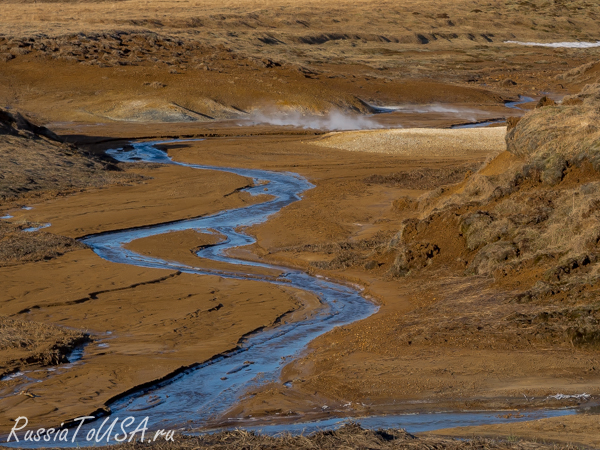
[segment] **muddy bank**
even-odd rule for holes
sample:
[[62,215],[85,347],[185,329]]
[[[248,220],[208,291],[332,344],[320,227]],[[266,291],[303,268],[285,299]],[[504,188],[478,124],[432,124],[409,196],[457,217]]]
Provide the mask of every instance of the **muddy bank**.
[[[457,277],[443,267],[408,280],[387,276],[395,261],[395,253],[382,258],[377,248],[389,242],[401,220],[417,216],[413,202],[424,190],[410,189],[411,183],[393,185],[373,181],[416,171],[428,178],[428,183],[445,183],[435,172],[451,165],[463,168],[466,177],[469,165],[481,165],[488,155],[462,153],[425,160],[407,156],[327,149],[313,144],[313,138],[303,135],[216,139],[164,146],[176,160],[227,166],[235,159],[240,166],[294,171],[308,177],[317,187],[307,192],[302,201],[289,206],[266,223],[250,230],[259,241],[249,249],[265,261],[306,268],[310,271],[361,284],[382,306],[380,314],[368,320],[340,328],[314,342],[310,353],[284,369],[280,382],[252,392],[255,396],[240,404],[230,415],[243,418],[248,416],[269,418],[273,414],[290,411],[305,419],[320,414],[325,403],[333,413],[346,415],[420,409],[506,407],[573,405],[574,401],[547,398],[571,388],[594,393],[595,377],[589,369],[597,364],[595,356],[583,349],[540,351],[510,341],[496,349],[474,329],[456,328],[448,334],[450,343],[431,346],[426,339],[397,339],[406,333],[406,323],[416,329],[425,323],[422,314],[440,323],[440,306],[444,317],[503,300],[502,293],[492,288],[490,279]],[[88,219],[84,211],[103,210],[99,192],[92,192],[36,205],[33,210],[21,212],[29,218],[49,219],[66,235],[80,236],[86,229],[101,230],[143,223],[139,210],[152,208],[153,189],[110,187],[121,204],[116,203],[115,214]],[[136,249],[158,256],[172,256],[206,244],[204,236],[186,235],[166,236],[164,244],[159,241],[138,242]],[[189,193],[186,179],[179,185],[174,181],[185,173],[172,168],[148,169],[159,187],[174,183],[183,201]],[[231,180],[208,172],[206,176],[228,188],[197,204],[203,208],[220,207],[224,195],[248,183],[242,179]],[[162,298],[171,295],[184,273],[148,286],[166,286],[156,294]],[[24,297],[15,283],[13,305],[35,306],[40,299],[28,294]],[[175,219],[180,213],[159,201],[155,212]],[[75,251],[55,261],[65,270],[73,268]],[[81,306],[69,305],[63,316],[83,318]],[[148,270],[131,268],[118,271],[123,280]],[[30,308],[33,319],[46,320],[45,304],[41,309]],[[115,307],[126,290],[107,299],[107,311]],[[128,373],[125,384],[148,377],[147,373]],[[181,298],[195,293],[191,283],[182,287]],[[128,297],[143,303],[146,290]],[[232,302],[245,298],[241,291],[232,291]],[[153,316],[145,317],[142,310],[140,333]],[[132,343],[123,339],[117,349],[124,352]],[[97,285],[110,273],[110,265],[98,277]],[[279,294],[270,296],[273,305],[282,305]],[[115,357],[112,368],[123,367],[124,360]],[[167,368],[162,366],[148,378],[156,377]],[[126,208],[134,197],[139,208]],[[77,380],[82,390],[87,384],[81,376]],[[237,205],[243,204],[244,197],[234,197]],[[23,266],[20,277],[25,278],[29,272]],[[182,355],[186,355],[186,346],[180,341]],[[227,332],[220,338],[229,340],[233,337]],[[440,258],[451,266],[457,262]],[[50,292],[60,295],[57,285]],[[162,254],[172,244],[178,247]],[[92,265],[95,258],[87,251]],[[253,299],[259,291],[249,292]],[[97,397],[89,404],[107,397]],[[524,394],[534,402],[525,401]],[[142,353],[139,358],[151,357]]]
[[[594,132],[585,140],[578,139],[572,126],[552,135],[557,127],[547,128],[549,117],[562,117],[559,122],[586,120],[597,97],[590,91],[581,106],[546,106],[527,115],[508,136],[510,153],[503,153],[478,172],[467,174],[464,182],[436,189],[417,200],[409,195],[399,199],[388,210],[358,223],[336,242],[305,233],[295,226],[303,216],[312,214],[317,194],[255,229],[262,256],[271,261],[295,261],[317,273],[360,282],[382,305],[379,315],[335,331],[312,342],[311,353],[285,367],[280,383],[253,390],[246,401],[232,411],[230,416],[255,417],[291,411],[318,416],[323,402],[340,414],[358,414],[443,408],[456,409],[555,407],[575,405],[598,396],[596,341],[596,265],[595,252],[595,240],[586,237],[596,229],[591,225],[597,173],[590,165],[595,164]],[[552,207],[536,221],[528,220],[522,204],[543,208],[540,198],[552,198]],[[390,229],[390,221],[403,224],[392,239],[380,234]],[[556,230],[565,230],[564,223],[573,223],[568,239]],[[272,227],[289,231],[274,240]],[[566,147],[569,152],[557,152],[558,160],[547,156]],[[576,138],[577,146],[559,146]],[[512,253],[501,253],[506,248],[519,249]],[[572,194],[584,188],[586,194]]]
[[[30,325],[50,323],[66,327],[86,330],[93,342],[85,348],[83,359],[72,365],[59,364],[50,372],[43,361],[24,361],[13,365],[25,375],[1,381],[3,396],[0,408],[5,412],[6,426],[14,415],[25,415],[36,423],[51,424],[102,408],[106,401],[127,389],[161,377],[183,366],[198,362],[235,347],[242,336],[256,329],[271,326],[281,315],[301,307],[303,294],[287,287],[270,287],[258,282],[226,280],[216,277],[202,277],[200,284],[196,276],[176,272],[129,267],[104,262],[88,249],[80,249],[50,260],[13,265],[1,268],[5,295],[0,314],[26,320]],[[185,170],[174,171],[146,168],[134,170],[145,174],[146,180],[143,186],[115,186],[56,199],[33,205],[33,209],[14,211],[16,221],[25,220],[18,214],[30,212],[41,214],[33,220],[47,220],[52,223],[51,232],[69,236],[80,236],[95,231],[144,225],[150,223],[148,213],[167,221],[216,212],[225,206],[233,207],[247,205],[244,195],[237,192],[249,182],[238,176],[208,172],[202,177],[185,178]],[[36,345],[53,345],[56,339],[50,336],[36,340]],[[23,290],[23,286],[32,285],[31,273],[36,273],[34,289]],[[203,245],[200,238],[192,247]]]
[[[87,329],[95,341],[87,347],[81,362],[50,377],[42,371],[35,374],[43,381],[27,387],[35,397],[10,395],[4,399],[6,411],[21,411],[44,423],[52,422],[54,417],[85,413],[102,406],[107,399],[131,386],[157,378],[182,365],[204,359],[235,344],[241,335],[259,326],[267,325],[279,315],[297,306],[296,294],[276,288],[267,288],[247,282],[220,281],[212,277],[204,277],[201,286],[194,283],[193,276],[110,264],[101,261],[88,250],[77,250],[50,261],[20,265],[1,269],[9,283],[7,292],[10,300],[2,304],[2,315],[19,314],[31,321],[58,323]],[[76,237],[91,233],[184,218],[229,207],[243,206],[262,199],[246,197],[239,189],[248,185],[248,180],[228,174],[209,172],[194,177],[186,168],[139,166],[130,170],[147,178],[143,185],[115,186],[32,204],[33,210],[14,210],[15,219],[52,223],[49,232]],[[193,154],[205,162],[225,164],[235,155],[247,166],[267,166],[284,169],[302,165],[306,174],[335,172],[337,179],[329,189],[353,172],[367,176],[374,173],[395,172],[407,164],[385,156],[376,157],[370,165],[365,165],[362,157],[352,156],[340,167],[340,150],[324,154],[321,148],[307,146],[302,136],[222,139],[166,146],[170,152],[186,159]],[[190,251],[207,243],[202,234],[164,235],[169,253],[163,253],[160,241],[135,242],[137,250],[169,258],[178,252],[192,256]],[[372,198],[365,199],[364,205],[385,210],[394,196],[381,186],[372,186]],[[32,270],[36,271],[36,289],[24,293],[21,287],[24,280],[30,280]],[[66,394],[75,401],[53,412],[56,404]],[[104,387],[95,395],[83,395],[91,383]],[[4,387],[7,394],[19,384],[14,380]],[[282,159],[276,163],[272,156],[272,149],[277,149]],[[361,189],[362,182],[353,181],[351,185]],[[228,324],[234,322],[240,324],[233,331]],[[131,361],[136,361],[137,370],[131,371]],[[400,188],[392,191],[399,194],[407,191]],[[217,153],[213,144],[221,148]]]

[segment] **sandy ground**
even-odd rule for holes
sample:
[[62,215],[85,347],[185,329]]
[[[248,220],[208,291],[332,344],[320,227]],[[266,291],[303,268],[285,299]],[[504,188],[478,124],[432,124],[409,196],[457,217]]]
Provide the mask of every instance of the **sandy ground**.
[[[448,127],[453,124],[523,115],[524,111],[505,108],[504,103],[521,95],[561,97],[599,79],[598,49],[557,49],[504,44],[505,40],[542,41],[597,40],[598,6],[589,2],[437,1],[343,1],[334,5],[311,1],[194,2],[29,2],[0,0],[0,102],[14,110],[25,112],[91,152],[121,146],[129,139],[204,137],[206,141],[164,146],[175,159],[195,163],[292,171],[305,176],[317,186],[266,223],[247,230],[258,238],[255,245],[235,251],[238,256],[288,265],[359,284],[381,307],[378,315],[315,339],[307,353],[284,368],[280,382],[258,389],[228,415],[270,418],[275,413],[289,414],[290,420],[323,416],[322,405],[341,415],[454,408],[466,409],[574,406],[577,401],[553,401],[548,395],[588,393],[598,395],[598,354],[590,350],[495,341],[466,322],[438,346],[427,342],[427,327],[463,311],[485,312],[502,302],[514,285],[493,284],[489,278],[456,276],[460,261],[446,261],[443,269],[409,281],[388,276],[393,257],[369,259],[373,248],[390,241],[403,219],[418,216],[413,200],[431,190],[464,178],[504,149],[504,127],[481,130],[416,130],[412,127]],[[92,336],[81,365],[59,366],[52,376],[38,364],[22,366],[38,383],[20,386],[16,380],[0,381],[2,426],[13,416],[28,415],[33,422],[47,424],[92,411],[120,392],[232,348],[245,333],[270,324],[283,314],[313,308],[317,301],[306,294],[253,281],[226,280],[109,264],[85,248],[55,258],[0,268],[2,290],[1,315],[84,330]],[[47,231],[72,238],[98,232],[192,217],[260,201],[237,191],[250,181],[233,175],[175,167],[140,166],[130,168],[124,182],[62,196],[40,195],[0,204],[0,211],[13,213],[15,223],[52,223]],[[516,426],[461,430],[457,434],[519,435],[598,445],[593,415]],[[133,242],[130,247],[140,252],[217,267],[194,257],[190,250],[214,241],[214,237],[186,231]],[[371,126],[405,127],[401,130],[328,134],[296,127],[334,111]],[[282,127],[264,125],[284,112],[298,118]],[[404,112],[374,115],[373,105],[402,107]],[[353,266],[347,249],[360,251],[366,259]],[[406,339],[406,329],[426,328]],[[497,166],[513,161],[504,153]]]
[[[324,246],[332,242],[357,242],[395,234],[398,222],[412,212],[395,208],[394,201],[402,196],[414,197],[426,192],[403,185],[391,186],[365,182],[368,177],[476,164],[497,153],[499,130],[474,130],[492,143],[487,152],[455,151],[449,153],[430,144],[441,132],[418,132],[411,154],[348,151],[331,148],[324,152],[321,137],[300,136],[228,137],[164,146],[176,160],[215,165],[232,165],[299,172],[316,185],[300,202],[289,206],[266,223],[249,230],[259,241],[238,255],[291,265],[361,284],[382,307],[378,315],[327,334],[312,343],[310,352],[284,369],[281,382],[292,381],[291,390],[279,383],[259,389],[229,415],[261,417],[284,412],[294,419],[322,416],[322,404],[330,405],[329,414],[356,414],[453,408],[468,409],[572,405],[573,401],[548,401],[546,396],[558,393],[597,393],[597,377],[591,368],[600,366],[597,355],[581,350],[500,348],[496,350],[463,345],[432,347],[423,341],[391,343],[404,316],[440,300],[463,299],[460,308],[469,308],[469,300],[504,295],[490,288],[488,279],[458,279],[446,273],[409,282],[385,278],[386,262],[375,270],[357,268],[331,271],[317,269],[310,263],[330,260]],[[202,284],[195,283],[192,276],[114,265],[100,260],[88,250],[80,250],[51,261],[1,269],[11,298],[3,304],[1,314],[14,314],[27,309],[27,319],[85,327],[97,341],[88,347],[85,364],[50,378],[26,389],[37,397],[15,395],[4,398],[5,408],[32,414],[45,423],[57,415],[52,410],[64,392],[85,391],[92,381],[103,388],[59,409],[61,414],[89,411],[127,387],[163,376],[180,365],[202,360],[232,346],[241,335],[261,325],[267,325],[279,315],[312,303],[300,294],[249,281],[224,281],[214,277],[202,277]],[[131,170],[151,178],[143,184],[110,187],[34,204],[32,211],[19,210],[16,219],[53,223],[51,231],[71,236],[193,216],[246,203],[244,193],[222,197],[249,182],[237,176],[207,171],[200,176],[183,167],[139,168]],[[214,267],[214,263],[198,260],[189,251],[216,238],[185,231],[133,242],[130,246],[137,251]],[[244,317],[237,332],[223,332],[226,325],[210,315],[226,310]],[[209,331],[176,331],[188,320],[209,320]],[[197,311],[209,311],[224,295],[232,306],[196,316]],[[179,299],[180,308],[164,311],[164,298]],[[34,269],[36,288],[24,291],[22,287]],[[72,302],[98,291],[107,291],[92,301]],[[159,340],[147,330],[165,327]],[[98,343],[109,343],[109,350],[98,347]],[[131,357],[139,361],[132,372]],[[533,402],[525,401],[523,395],[538,399]],[[131,328],[132,316],[139,325]]]
[[350,151],[370,152],[426,158],[435,158],[451,156],[462,156],[466,157],[481,155],[490,156],[504,151],[506,146],[504,139],[506,132],[506,127],[496,127],[479,130],[475,129],[434,130],[426,129],[408,129],[377,131],[367,131],[336,133],[324,136],[317,144],[326,147],[337,148]]
[[[79,250],[52,261],[25,264],[2,268],[3,290],[1,314],[85,330],[93,337],[82,364],[52,372],[36,367],[27,368],[27,375],[42,382],[20,385],[17,380],[1,382],[3,394],[0,407],[4,420],[24,414],[37,423],[53,423],[93,411],[101,407],[108,399],[129,388],[164,376],[180,367],[204,360],[234,347],[242,336],[258,328],[270,325],[279,317],[302,306],[310,308],[311,304],[306,295],[292,289],[273,287],[260,282],[228,280],[110,264],[102,260],[89,250]],[[111,187],[84,194],[65,197],[34,206],[36,212],[53,223],[58,233],[77,236],[105,230],[148,224],[151,216],[160,216],[162,221],[196,216],[247,204],[244,195],[228,195],[249,182],[241,177],[215,172],[209,172],[191,177],[189,171],[171,167],[161,167],[157,169],[139,169],[149,178],[144,185]],[[35,288],[31,289],[31,273],[36,273]],[[202,245],[200,237],[189,246]],[[155,192],[149,198],[141,193]]]

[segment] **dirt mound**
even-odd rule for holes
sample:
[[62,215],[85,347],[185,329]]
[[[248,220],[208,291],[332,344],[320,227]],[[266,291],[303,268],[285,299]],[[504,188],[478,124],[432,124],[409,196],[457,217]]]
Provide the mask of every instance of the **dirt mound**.
[[84,152],[74,146],[64,143],[62,139],[47,128],[37,125],[19,113],[0,108],[0,158],[3,162],[0,183],[0,208],[10,206],[6,203],[12,201],[25,194],[35,192],[63,191],[94,186],[101,186],[114,181],[136,178],[123,174],[115,165]]
[[51,131],[34,123],[19,113],[0,108],[0,158],[2,169],[0,176],[0,210],[10,213],[0,221],[0,267],[34,261],[48,260],[83,247],[80,243],[70,238],[53,234],[40,230],[51,224],[33,223],[18,219],[11,219],[15,215],[14,209],[21,208],[23,199],[41,196],[50,197],[91,187],[99,187],[116,182],[133,181],[140,177],[126,174],[116,166],[84,152],[74,146],[64,143],[62,139]]
[[0,36],[0,47],[5,49],[6,53],[0,54],[0,58],[7,62],[29,55],[43,56],[58,60],[80,63],[84,65],[94,65],[102,68],[107,67],[131,65],[160,61],[168,65],[178,67],[183,63],[202,64],[209,70],[210,61],[215,59],[224,60],[236,59],[235,54],[221,46],[217,47],[194,44],[189,41],[148,31],[134,32],[119,30],[109,30],[101,33],[75,33],[56,36],[41,34],[21,38]]
[[545,106],[524,116],[514,128],[510,130],[506,136],[507,147],[508,151],[517,156],[527,158],[529,171],[539,171],[540,176],[543,181],[551,184],[560,181],[569,167],[574,166],[580,166],[584,161],[590,163],[596,170],[600,169],[600,129],[597,124],[600,118],[598,107],[600,103],[600,85],[593,84],[583,89],[581,93],[575,96],[566,97],[562,106]]
[[600,61],[591,61],[574,68],[564,73],[555,76],[555,80],[564,81],[573,84],[595,83],[600,81]]
[[[391,273],[395,277],[442,269],[468,276],[494,277],[497,287],[505,291],[492,308],[488,303],[486,317],[451,313],[452,305],[448,304],[447,323],[428,324],[422,320],[419,326],[405,329],[406,339],[411,340],[411,336],[429,336],[429,343],[441,345],[460,322],[489,330],[488,336],[495,336],[486,345],[496,345],[505,340],[513,345],[531,346],[531,338],[556,345],[596,346],[600,345],[600,315],[596,306],[600,295],[600,183],[597,178],[600,167],[600,132],[594,124],[598,122],[599,89],[594,84],[575,97],[582,101],[579,105],[545,106],[528,113],[506,136],[508,150],[459,185],[441,188],[421,198],[418,205],[421,216],[405,220],[388,248],[397,253]],[[485,300],[473,298],[474,305]],[[443,305],[435,304],[439,314]]]
[[44,127],[36,125],[17,112],[11,112],[8,110],[0,108],[0,135],[6,134],[28,138],[45,138],[57,142],[63,142],[58,136],[48,129]]

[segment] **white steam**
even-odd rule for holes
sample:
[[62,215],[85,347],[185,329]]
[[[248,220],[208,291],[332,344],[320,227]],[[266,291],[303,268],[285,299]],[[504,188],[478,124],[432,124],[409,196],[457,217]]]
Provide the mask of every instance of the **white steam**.
[[555,48],[587,48],[600,47],[600,41],[594,42],[566,42],[544,43],[531,42],[511,41],[506,41],[503,43],[510,44],[514,44],[526,46],[546,47]]
[[321,116],[310,114],[304,114],[298,111],[260,111],[256,110],[251,113],[249,117],[245,122],[249,122],[253,125],[262,124],[266,124],[280,126],[293,126],[306,129],[328,130],[333,131],[358,130],[384,128],[386,127],[369,117],[354,115],[350,115],[336,110],[332,111],[325,115]]

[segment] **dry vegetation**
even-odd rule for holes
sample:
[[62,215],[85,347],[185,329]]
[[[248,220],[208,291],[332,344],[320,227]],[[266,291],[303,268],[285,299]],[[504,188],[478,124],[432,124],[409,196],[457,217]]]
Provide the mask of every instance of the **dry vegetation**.
[[[433,325],[423,322],[408,328],[405,334],[408,341],[413,336],[429,337],[430,343],[446,342],[453,330],[464,326],[478,330],[484,347],[495,346],[506,340],[519,347],[547,343],[563,346],[598,346],[600,342],[600,283],[598,262],[600,186],[597,173],[600,159],[600,134],[596,127],[599,89],[590,85],[578,95],[567,99],[564,105],[542,107],[526,115],[506,136],[509,154],[503,154],[459,185],[437,189],[416,202],[404,201],[419,213],[403,222],[401,229],[383,252],[396,252],[396,258],[389,272],[393,276],[405,276],[433,270],[442,270],[460,274],[494,277],[496,286],[504,291],[494,297],[471,297],[474,303],[486,308],[486,315],[451,314],[451,303],[435,305],[437,312],[446,311],[451,318]],[[420,317],[425,311],[412,314]]]
[[24,232],[24,229],[37,227],[41,224],[28,223],[16,224],[0,221],[0,267],[28,262],[52,259],[73,250],[84,248],[85,246],[74,239],[42,231]]
[[575,447],[568,445],[555,445],[515,440],[487,439],[458,440],[435,437],[417,437],[402,430],[363,430],[359,425],[350,423],[334,431],[321,431],[308,435],[294,436],[290,435],[276,436],[269,436],[241,430],[222,432],[196,437],[178,437],[174,443],[157,442],[150,444],[129,443],[115,447],[120,450],[136,450],[144,448],[151,448],[159,450],[211,449],[218,450],[224,449],[265,450],[299,450],[368,449],[372,450],[429,449],[481,450],[490,449],[506,450],[547,449],[570,449]]
[[[243,117],[260,102],[320,113],[333,108],[360,113],[375,111],[366,103],[460,103],[502,109],[502,102],[515,94],[568,91],[599,80],[598,49],[546,49],[505,45],[504,41],[598,40],[599,4],[583,0],[477,1],[342,1],[337,3],[279,0],[247,2],[219,1],[150,2],[146,0],[109,1],[0,1],[0,102],[35,112],[47,120],[89,122],[202,122]],[[344,346],[395,361],[410,346],[505,350],[575,347],[596,352],[600,343],[600,183],[597,176],[600,169],[600,86],[592,85],[556,106],[548,100],[521,120],[510,119],[506,151],[482,168],[466,165],[369,176],[356,183],[415,189],[438,189],[420,199],[398,198],[392,212],[406,218],[396,232],[382,231],[359,239],[294,247],[282,250],[323,254],[325,260],[310,260],[310,271],[364,269],[370,277],[407,286],[416,296],[444,291],[437,299],[420,301],[412,312],[385,319],[388,326],[344,337]],[[25,198],[50,196],[137,180],[111,163],[85,153],[10,110],[0,110],[0,210],[20,206]],[[415,437],[400,431],[366,431],[354,425],[305,437],[269,437],[238,431],[177,440],[174,444],[152,444],[160,449],[199,448],[373,448],[490,448],[507,449],[548,448],[536,443],[479,440],[463,441]],[[68,351],[86,339],[85,333],[0,316],[0,375],[30,365],[65,363]],[[42,231],[26,233],[22,230],[36,224],[0,222],[0,267],[54,258],[81,246],[77,241]],[[502,151],[501,129],[452,132],[423,132],[441,152],[436,157],[473,157],[472,151]],[[392,134],[360,133],[326,137],[319,145],[421,157],[407,130]],[[343,394],[363,399],[367,390],[353,392],[350,380]],[[449,388],[440,389],[447,395],[457,394]],[[133,449],[150,445],[126,444]]]
[[54,365],[67,362],[69,353],[77,346],[89,340],[88,335],[82,332],[37,322],[16,319],[0,315],[0,377],[31,365]]
[[[367,178],[364,182],[406,187],[438,188],[418,199],[398,198],[393,206],[406,217],[393,238],[382,232],[368,239],[355,239],[327,245],[308,245],[286,250],[321,253],[325,260],[310,263],[315,268],[332,270],[361,267],[387,278],[408,277],[407,281],[429,277],[469,277],[472,284],[449,288],[442,299],[402,316],[387,338],[410,344],[420,343],[440,347],[451,345],[482,349],[543,347],[549,344],[567,348],[572,346],[594,349],[600,344],[600,229],[598,222],[600,211],[600,132],[597,127],[600,90],[598,85],[589,85],[580,94],[565,98],[562,106],[547,102],[514,123],[506,138],[507,150],[480,168],[463,166],[437,170],[422,170]],[[487,278],[494,280],[490,288],[482,290]],[[431,287],[428,280],[423,286],[424,292]]]
[[[438,1],[405,1],[401,3],[389,1],[343,1],[332,5],[314,1],[293,2],[286,0],[224,1],[197,1],[152,3],[146,0],[113,2],[70,1],[34,2],[15,0],[3,0],[5,16],[3,31],[7,36],[20,37],[43,33],[50,35],[77,33],[84,29],[93,31],[120,30],[163,32],[191,36],[201,44],[221,44],[252,55],[272,57],[294,63],[302,62],[329,61],[342,64],[367,62],[379,69],[390,67],[411,67],[398,57],[407,46],[426,47],[464,47],[468,50],[452,66],[470,65],[495,56],[483,51],[473,55],[470,50],[513,39],[545,41],[563,39],[594,40],[600,12],[596,3],[588,1],[507,0],[496,2],[476,2],[464,0],[442,3]],[[439,62],[439,54],[428,66],[413,69],[434,71]]]
[[[19,114],[0,109],[0,158],[2,170],[0,174],[0,211],[21,206],[20,202],[40,196],[45,198],[77,191],[92,187],[100,187],[110,183],[135,181],[138,177],[123,172],[116,166],[84,153],[74,146],[66,144],[57,136],[48,129],[34,124]],[[84,246],[75,240],[42,231],[24,232],[27,228],[36,228],[43,224],[24,222],[12,222],[0,221],[0,266],[49,259]]]
[[17,113],[13,113],[8,110],[0,109],[0,159],[2,163],[2,172],[0,176],[0,207],[12,203],[24,194],[33,194],[37,191],[63,193],[90,187],[99,187],[112,182],[132,180],[136,178],[129,175],[122,174],[117,166],[86,154],[74,146],[65,143],[48,129],[34,124]]
[[[46,119],[105,121],[201,121],[243,117],[246,110],[273,104],[318,112],[333,108],[364,112],[370,110],[358,98],[370,103],[385,104],[400,100],[407,102],[490,102],[483,94],[467,96],[457,88],[476,88],[504,96],[544,91],[557,92],[584,81],[578,74],[585,73],[587,83],[594,72],[585,65],[597,59],[600,49],[547,49],[505,44],[506,40],[538,41],[575,40],[594,40],[600,14],[598,4],[579,0],[570,2],[524,1],[415,1],[397,2],[373,0],[338,2],[334,5],[308,0],[299,3],[288,0],[229,2],[204,1],[154,2],[143,0],[112,2],[77,1],[35,2],[4,0],[0,32],[0,100],[35,112]],[[426,81],[436,80],[455,85],[451,88],[437,89],[401,86],[408,79]],[[36,75],[38,71],[55,73],[52,82]],[[60,117],[44,103],[50,103],[63,112]],[[114,87],[125,83],[131,75],[138,84]]]

